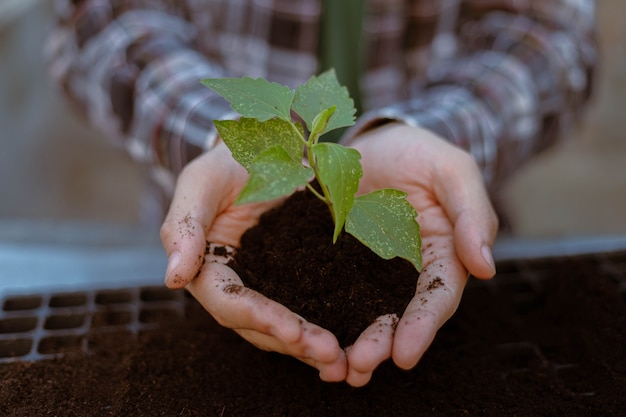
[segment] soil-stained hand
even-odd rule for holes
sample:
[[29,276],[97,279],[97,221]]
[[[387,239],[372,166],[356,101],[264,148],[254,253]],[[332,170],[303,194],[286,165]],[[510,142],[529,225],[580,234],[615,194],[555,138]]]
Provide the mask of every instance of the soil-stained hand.
[[421,225],[423,266],[414,296],[399,321],[392,316],[383,316],[367,329],[348,351],[348,383],[355,386],[366,385],[377,365],[390,357],[400,368],[409,369],[415,366],[433,340],[437,331],[456,311],[469,274],[484,279],[493,278],[495,271],[491,250],[497,232],[498,222],[476,163],[469,154],[426,130],[393,123],[368,132],[355,140],[351,145],[361,152],[364,175],[360,184],[360,193],[388,187],[400,189],[408,193],[408,200],[419,213],[418,221]]
[[165,280],[167,286],[174,289],[186,287],[211,315],[221,324],[234,330],[247,340],[259,348],[293,356],[318,369],[323,380],[330,381],[344,381],[347,371],[347,361],[345,353],[332,333],[306,321],[283,306],[244,286],[237,274],[213,255],[205,255],[206,241],[237,247],[243,233],[257,223],[261,214],[283,200],[235,206],[234,202],[247,181],[248,175],[244,168],[235,161],[224,144],[220,143],[216,148],[190,163],[180,175],[170,209],[161,230],[161,240],[168,257],[168,265]]

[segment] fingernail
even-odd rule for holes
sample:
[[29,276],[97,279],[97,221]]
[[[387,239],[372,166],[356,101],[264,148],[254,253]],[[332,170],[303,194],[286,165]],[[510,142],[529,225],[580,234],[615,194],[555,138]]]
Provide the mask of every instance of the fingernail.
[[180,252],[176,251],[170,255],[168,259],[168,263],[165,275],[165,281],[167,282],[171,280],[170,276],[174,270],[178,265],[180,263],[181,257],[182,257]]
[[488,264],[492,271],[492,274],[495,274],[496,272],[495,262],[493,258],[492,251],[490,247],[486,245],[483,245],[481,249],[481,253],[486,263]]

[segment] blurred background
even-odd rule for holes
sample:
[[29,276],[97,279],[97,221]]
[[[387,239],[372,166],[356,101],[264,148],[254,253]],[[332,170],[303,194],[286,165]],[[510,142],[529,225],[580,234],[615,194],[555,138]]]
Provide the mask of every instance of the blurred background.
[[[124,153],[113,148],[99,133],[94,131],[72,113],[48,79],[41,49],[50,23],[51,2],[39,0],[0,0],[0,144],[0,236],[18,236],[25,225],[78,224],[100,225],[103,229],[144,230],[149,238],[159,240],[156,225],[141,225],[138,214],[141,205],[142,172]],[[515,236],[532,238],[545,238],[626,234],[626,43],[626,26],[623,22],[626,11],[625,0],[603,0],[598,2],[598,16],[602,53],[592,105],[576,133],[525,166],[509,183],[505,192],[505,203]],[[37,234],[46,232],[44,226],[31,229]]]

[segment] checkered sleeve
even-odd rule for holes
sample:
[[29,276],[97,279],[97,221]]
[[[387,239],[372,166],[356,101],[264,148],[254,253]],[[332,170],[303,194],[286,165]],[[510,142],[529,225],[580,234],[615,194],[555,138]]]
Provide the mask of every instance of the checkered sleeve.
[[524,161],[562,136],[566,128],[574,124],[589,94],[596,53],[594,38],[594,4],[590,1],[557,0],[531,1],[466,0],[463,4],[454,34],[440,33],[435,42],[442,50],[433,49],[433,56],[443,56],[429,68],[425,82],[415,83],[410,100],[364,114],[352,135],[386,119],[402,121],[427,128],[470,152],[481,167],[486,183],[491,187],[502,180]]
[[138,160],[177,175],[188,161],[213,145],[216,136],[212,120],[229,117],[230,110],[226,102],[199,83],[200,78],[224,76],[223,69],[195,50],[196,32],[185,16],[182,3],[163,0],[145,1],[59,0],[55,2],[56,24],[47,43],[47,51],[51,74],[59,83],[68,97],[87,118]]

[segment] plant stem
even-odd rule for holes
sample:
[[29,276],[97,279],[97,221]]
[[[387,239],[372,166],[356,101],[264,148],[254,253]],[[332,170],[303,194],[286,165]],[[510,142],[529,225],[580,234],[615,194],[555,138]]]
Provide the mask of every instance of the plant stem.
[[298,136],[302,140],[303,144],[307,145],[308,148],[308,142],[305,138],[302,131],[297,128],[296,123],[294,123],[293,121],[288,124],[290,124],[292,128]]
[[[309,182],[306,186],[307,189],[311,192],[318,198],[326,203],[327,203],[327,201],[325,197],[312,187],[310,183]],[[319,180],[318,181],[319,183]]]
[[313,155],[312,149],[313,145],[317,143],[319,139],[319,134],[312,134],[306,144],[307,148],[307,155],[309,163],[314,172],[315,176],[322,191],[323,195],[319,194],[310,184],[306,184],[308,189],[313,192],[313,194],[326,203],[329,208],[333,222],[335,222],[335,216],[333,208],[333,203],[330,194],[326,185],[322,180],[318,168],[317,163]]
[[[301,139],[307,147],[307,155],[309,163],[314,171],[317,181],[322,185],[317,167],[314,160],[312,156],[311,148],[319,139],[319,135],[312,137],[307,141],[304,137],[301,131],[299,130],[294,122],[291,122],[290,124],[296,133]],[[322,190],[324,191],[324,195],[321,194],[316,190],[312,187],[310,183],[307,183],[306,188],[311,192],[319,199],[323,201],[328,205],[332,207],[332,203],[326,187],[322,186]]]

